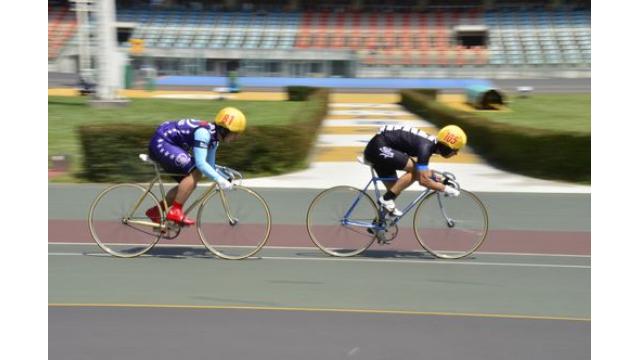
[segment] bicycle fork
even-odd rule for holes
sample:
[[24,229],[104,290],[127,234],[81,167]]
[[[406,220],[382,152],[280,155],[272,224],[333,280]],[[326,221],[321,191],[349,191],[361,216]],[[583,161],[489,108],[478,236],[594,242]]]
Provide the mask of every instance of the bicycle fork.
[[443,216],[446,221],[447,225],[449,228],[453,228],[455,225],[455,220],[454,220],[448,216],[446,212],[442,203],[441,196],[438,192],[436,195],[438,200],[438,204],[441,212]]
[[230,226],[235,226],[238,222],[240,220],[231,216],[231,210],[225,194],[223,190],[219,189],[220,194],[224,210],[228,220]]

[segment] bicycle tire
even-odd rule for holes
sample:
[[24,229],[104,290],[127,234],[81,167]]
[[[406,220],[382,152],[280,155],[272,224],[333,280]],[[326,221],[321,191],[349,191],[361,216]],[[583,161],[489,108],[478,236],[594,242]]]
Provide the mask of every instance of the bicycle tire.
[[[320,250],[329,255],[339,257],[350,257],[360,254],[370,247],[375,239],[375,233],[367,231],[366,225],[379,220],[378,209],[370,196],[361,190],[350,186],[337,186],[325,190],[318,194],[309,205],[306,218],[307,231],[312,241]],[[362,225],[348,225],[343,222],[344,216],[352,205],[354,213],[350,220]],[[340,235],[344,235],[342,239],[338,239]]]
[[[88,223],[91,236],[100,248],[110,255],[123,258],[132,258],[142,255],[155,246],[161,237],[161,233],[157,230],[161,227],[159,223],[155,231],[152,225],[134,224],[131,220],[152,223],[143,212],[149,208],[156,206],[160,209],[160,203],[156,196],[138,184],[126,183],[113,185],[100,192],[89,208]],[[134,203],[132,199],[141,199],[140,204],[133,210]],[[164,220],[164,213],[160,210],[160,218]]]
[[424,249],[437,258],[446,259],[459,259],[468,256],[477,250],[485,242],[488,232],[489,224],[487,210],[483,203],[475,194],[461,189],[458,197],[446,196],[437,192],[432,192],[419,203],[414,213],[413,228],[417,240]]
[[[256,192],[248,188],[238,185],[224,193],[225,198],[228,203],[230,216],[238,222],[233,223],[228,217],[219,190],[212,192],[202,202],[198,210],[197,219],[197,232],[202,242],[207,249],[220,258],[231,260],[238,260],[247,258],[254,255],[263,248],[269,237],[271,229],[271,216],[269,208],[265,200]],[[222,200],[216,203],[209,201],[215,198]]]

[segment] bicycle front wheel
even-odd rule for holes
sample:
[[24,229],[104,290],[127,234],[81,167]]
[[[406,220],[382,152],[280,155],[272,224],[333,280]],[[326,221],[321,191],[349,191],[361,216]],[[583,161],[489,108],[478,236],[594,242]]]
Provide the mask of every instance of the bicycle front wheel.
[[271,228],[271,216],[268,206],[262,197],[252,190],[241,186],[235,186],[230,190],[223,193],[219,191],[212,192],[202,203],[198,211],[197,220],[197,230],[203,244],[213,253],[221,258],[235,260],[247,258],[257,253],[267,242]]
[[375,233],[371,226],[378,222],[378,212],[374,202],[368,194],[356,188],[348,186],[338,186],[323,191],[314,198],[309,207],[306,220],[308,233],[315,245],[325,253],[333,256],[344,257],[354,256],[363,252],[375,241]]
[[145,214],[146,210],[155,207],[159,208],[160,204],[155,195],[140,185],[134,184],[118,184],[107,188],[99,194],[90,207],[88,221],[90,232],[94,240],[101,249],[110,254],[117,257],[129,258],[139,256],[147,252],[159,241],[161,234],[159,230],[160,225],[152,222]]
[[420,202],[415,212],[413,226],[415,235],[421,246],[435,257],[449,259],[457,259],[470,255],[482,245],[488,233],[488,215],[485,207],[477,196],[467,190],[460,190],[460,195],[456,197],[446,196],[438,192],[433,192]]

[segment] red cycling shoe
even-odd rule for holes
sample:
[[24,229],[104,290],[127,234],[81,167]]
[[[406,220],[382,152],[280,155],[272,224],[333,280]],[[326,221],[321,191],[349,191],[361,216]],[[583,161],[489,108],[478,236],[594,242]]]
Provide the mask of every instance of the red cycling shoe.
[[177,206],[174,204],[170,209],[168,213],[166,219],[186,226],[194,225],[195,221],[186,217],[183,212],[182,210],[182,206]]

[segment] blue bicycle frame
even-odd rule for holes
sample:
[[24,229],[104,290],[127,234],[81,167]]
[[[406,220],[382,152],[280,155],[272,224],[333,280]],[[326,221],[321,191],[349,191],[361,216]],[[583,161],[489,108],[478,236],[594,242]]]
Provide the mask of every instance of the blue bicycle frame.
[[[379,181],[396,181],[398,178],[389,178],[377,177],[373,169],[371,169],[372,177],[362,191],[356,198],[351,206],[344,215],[341,221],[341,225],[347,225],[356,226],[373,229],[375,231],[384,230],[386,227],[395,225],[414,207],[434,190],[426,189],[418,195],[414,201],[413,201],[402,210],[403,214],[398,217],[394,217],[388,224],[384,221],[373,222],[375,223],[349,220],[351,214],[361,199],[364,193],[368,190],[369,186],[373,183],[378,214],[378,220],[385,219],[387,212],[380,205],[378,199],[380,198],[381,194],[378,184]],[[444,216],[448,218],[444,213],[444,209],[441,207]]]

